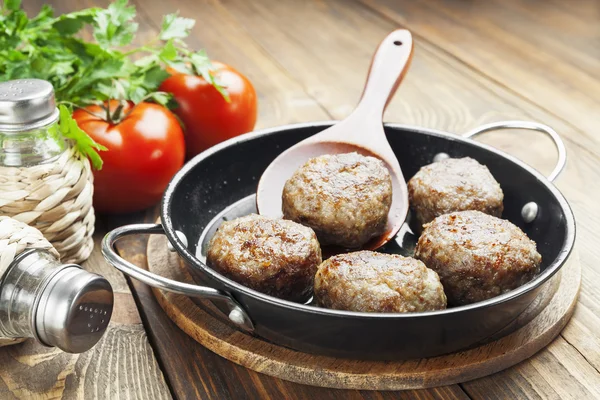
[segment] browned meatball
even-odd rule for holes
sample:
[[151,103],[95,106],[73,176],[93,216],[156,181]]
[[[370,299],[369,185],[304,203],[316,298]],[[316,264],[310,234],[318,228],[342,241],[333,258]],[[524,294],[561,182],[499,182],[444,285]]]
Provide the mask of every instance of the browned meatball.
[[360,251],[334,256],[321,264],[315,277],[315,297],[319,305],[328,308],[353,311],[370,312],[415,312],[446,309],[446,298],[439,277],[433,270],[429,269],[421,262],[412,258],[369,251]]
[[408,182],[409,200],[411,206],[420,225],[430,222],[438,216],[456,211],[473,210],[481,211],[494,216],[500,217],[503,210],[503,191],[486,166],[468,157],[457,159],[451,158],[422,167]]
[[540,269],[541,255],[537,252],[535,243],[520,229],[508,221],[491,216],[478,211],[462,211],[441,216],[426,225],[416,247],[415,257],[421,260],[430,268],[436,271],[439,275],[448,298],[448,303],[452,305],[464,305],[488,299],[517,288],[533,279]]
[[358,248],[374,237],[380,235],[384,232],[392,199],[392,186],[390,174],[382,161],[373,157],[362,156],[358,152],[333,155],[325,155],[311,159],[296,171],[285,184],[282,197],[284,218],[293,220],[314,229],[322,245],[332,244],[348,248]]
[[222,223],[210,243],[207,256],[207,264],[216,271],[237,282],[248,287],[273,296],[294,301],[305,301],[312,293],[315,272],[322,260],[320,246],[312,229],[288,220],[273,219],[253,214]]

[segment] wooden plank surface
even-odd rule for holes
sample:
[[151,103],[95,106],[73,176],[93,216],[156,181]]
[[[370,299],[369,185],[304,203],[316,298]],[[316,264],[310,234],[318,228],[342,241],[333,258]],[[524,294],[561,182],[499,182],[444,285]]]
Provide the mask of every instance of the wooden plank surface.
[[568,2],[550,1],[502,1],[498,0],[469,2],[436,0],[401,2],[390,0],[364,0],[372,7],[380,12],[385,18],[404,24],[427,40],[441,47],[446,51],[517,94],[539,105],[583,130],[591,133],[599,125],[600,115],[597,111],[600,104],[600,83],[598,71],[600,60],[598,41],[600,30],[598,23],[600,16],[600,3],[595,0],[579,0]]
[[[486,122],[508,119],[531,119],[550,124],[565,138],[569,155],[568,167],[556,183],[573,206],[578,225],[577,245],[583,268],[583,286],[573,321],[547,349],[515,367],[483,379],[433,390],[406,392],[383,392],[333,391],[294,384],[260,375],[223,360],[189,339],[165,316],[147,287],[132,283],[153,349],[149,347],[126,282],[98,259],[87,264],[110,276],[119,292],[113,324],[100,345],[82,356],[66,355],[29,343],[0,351],[0,398],[40,396],[72,398],[165,397],[170,396],[152,352],[158,357],[164,374],[175,395],[181,398],[374,398],[594,398],[600,367],[600,258],[598,245],[600,216],[598,207],[600,168],[600,141],[597,134],[600,97],[600,1],[580,0],[575,2],[519,0],[470,1],[426,0],[403,2],[388,0],[263,0],[251,2],[242,0],[154,1],[136,0],[143,37],[155,32],[163,15],[178,10],[182,15],[199,20],[188,43],[197,48],[206,48],[212,57],[231,64],[248,76],[256,86],[260,102],[258,127],[345,117],[359,98],[372,52],[387,32],[398,27],[408,27],[416,37],[414,64],[385,115],[387,120],[461,133]],[[522,132],[491,134],[482,139],[522,159],[544,172],[551,171],[555,155],[551,143],[539,134]],[[135,238],[121,244],[122,253],[136,262],[145,263],[145,238]],[[59,12],[107,4],[106,0],[49,1]],[[111,224],[142,220],[142,216],[106,220]],[[26,7],[38,7],[42,0],[27,1]],[[157,214],[152,210],[145,217],[150,222]]]

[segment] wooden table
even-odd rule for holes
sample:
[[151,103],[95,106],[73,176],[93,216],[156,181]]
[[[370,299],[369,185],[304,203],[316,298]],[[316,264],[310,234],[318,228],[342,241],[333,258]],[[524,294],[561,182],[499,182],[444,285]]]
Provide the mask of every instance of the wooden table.
[[[522,0],[463,1],[325,0],[168,0],[135,0],[142,37],[154,35],[164,14],[176,11],[198,21],[189,42],[194,48],[205,48],[213,58],[232,64],[252,80],[260,96],[259,128],[295,122],[341,118],[347,115],[359,98],[371,55],[380,40],[392,29],[403,26],[413,32],[416,44],[413,64],[384,119],[461,133],[483,123],[505,119],[537,120],[553,126],[566,141],[569,159],[566,169],[556,183],[573,207],[578,222],[577,250],[584,270],[579,304],[570,323],[551,345],[528,360],[495,375],[462,384],[426,390],[399,392],[338,391],[299,385],[252,372],[216,356],[187,337],[165,316],[148,288],[136,282],[129,282],[103,261],[98,246],[85,267],[109,277],[116,292],[115,312],[108,332],[96,347],[83,355],[70,355],[29,342],[0,350],[0,398],[200,398],[223,399],[264,398],[288,399],[331,398],[369,399],[392,398],[600,398],[600,262],[599,234],[600,162],[600,22],[600,1]],[[550,142],[537,133],[503,132],[482,139],[519,157],[544,172],[550,172],[556,156]],[[108,228],[129,222],[154,220],[157,210],[120,217],[100,217],[96,236],[99,241]],[[129,259],[144,264],[145,237],[121,242],[120,252]],[[53,0],[54,8],[61,13],[108,2],[87,0]],[[42,0],[26,0],[25,7],[37,11]]]

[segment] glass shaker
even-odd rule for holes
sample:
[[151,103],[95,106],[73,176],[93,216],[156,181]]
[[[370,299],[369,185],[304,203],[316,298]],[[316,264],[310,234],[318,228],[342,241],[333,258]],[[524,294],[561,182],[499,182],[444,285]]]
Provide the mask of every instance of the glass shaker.
[[12,217],[35,227],[41,231],[54,246],[64,260],[77,263],[83,262],[90,254],[93,248],[94,212],[92,205],[93,187],[93,177],[89,161],[78,153],[72,142],[57,134],[59,112],[56,106],[53,87],[49,82],[38,79],[21,79],[0,83],[0,215]]
[[59,115],[55,102],[53,87],[49,82],[37,79],[23,79],[0,83],[0,165],[8,167],[23,167],[52,162],[66,150],[68,146],[64,139],[49,136],[49,128],[57,123]]
[[34,338],[48,346],[55,346],[67,352],[79,353],[87,350],[96,344],[106,330],[111,317],[113,305],[113,293],[110,283],[103,277],[86,271],[74,264],[63,264],[58,261],[58,253],[37,229],[5,216],[0,216],[0,338],[6,339],[23,338]]

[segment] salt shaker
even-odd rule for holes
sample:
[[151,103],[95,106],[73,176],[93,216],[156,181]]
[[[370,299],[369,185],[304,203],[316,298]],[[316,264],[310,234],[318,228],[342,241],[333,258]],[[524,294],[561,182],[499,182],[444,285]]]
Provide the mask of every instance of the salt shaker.
[[78,353],[86,351],[95,345],[104,333],[110,320],[113,306],[113,293],[110,283],[103,277],[86,271],[74,264],[63,264],[58,261],[58,253],[37,229],[8,217],[0,217],[0,339],[34,338],[45,345],[57,347],[68,353]]
[[64,262],[80,263],[89,257],[93,247],[93,236],[95,217],[92,205],[93,189],[93,177],[89,160],[78,152],[71,142],[56,134],[56,127],[59,116],[55,101],[53,87],[49,82],[37,79],[21,79],[0,83],[0,216],[9,216],[39,229],[58,251]]

